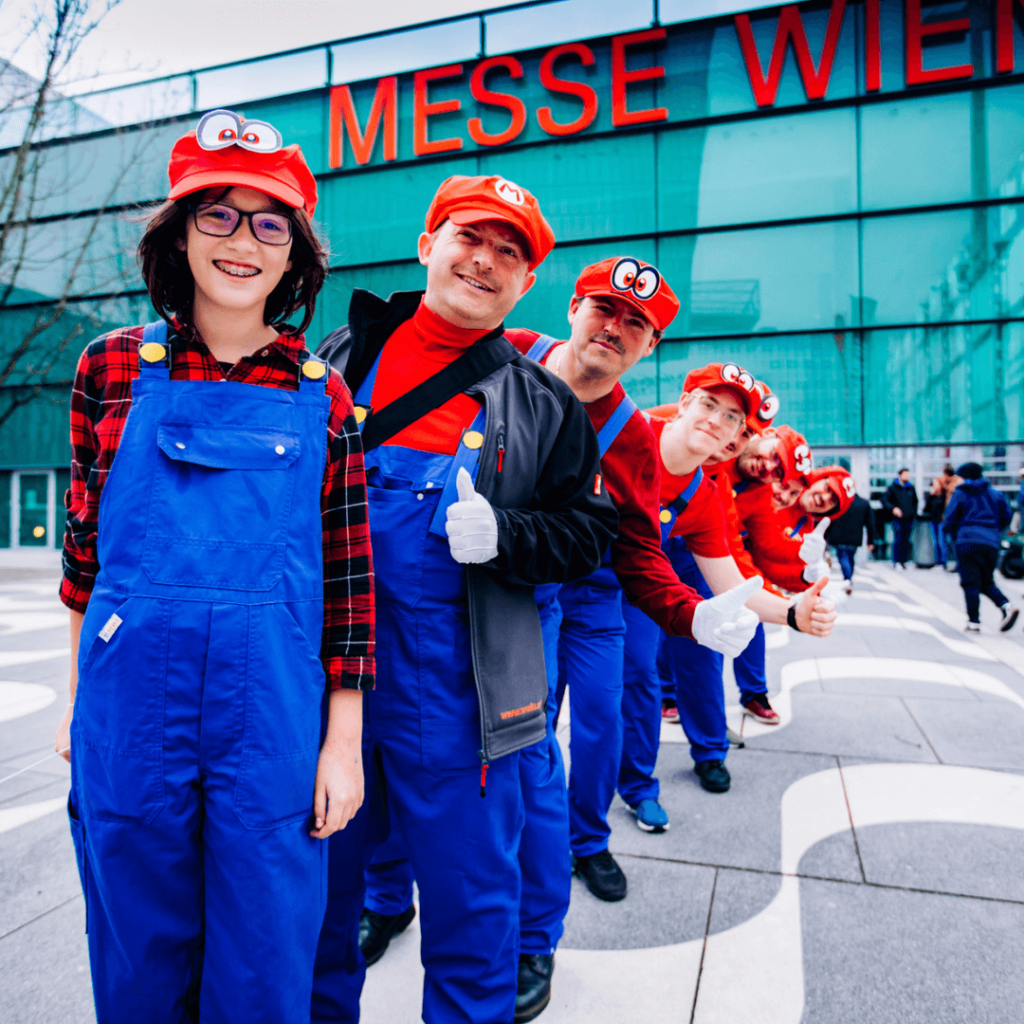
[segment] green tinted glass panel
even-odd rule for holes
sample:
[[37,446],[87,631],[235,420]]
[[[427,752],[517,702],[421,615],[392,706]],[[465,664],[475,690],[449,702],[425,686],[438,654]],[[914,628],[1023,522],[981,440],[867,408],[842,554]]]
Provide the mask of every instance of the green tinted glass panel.
[[11,532],[12,510],[11,506],[12,486],[12,473],[8,471],[0,471],[0,548],[9,548],[11,543]]
[[660,376],[658,402],[672,402],[679,398],[685,376],[691,370],[711,362],[736,362],[767,383],[780,398],[780,409],[775,422],[793,424],[814,444],[836,443],[859,435],[861,412],[860,343],[859,332],[846,331],[823,335],[797,336],[773,335],[769,337],[662,343],[659,362]]
[[681,300],[681,313],[668,332],[673,336],[810,329],[849,325],[856,315],[857,273],[856,224],[850,221],[753,230],[728,231],[660,240],[661,270]]
[[325,229],[332,253],[332,265],[339,266],[415,258],[418,236],[424,231],[425,214],[440,183],[453,174],[473,175],[477,173],[477,156],[470,155],[457,159],[391,167],[385,166],[362,173],[337,175],[324,180],[321,185],[321,201],[317,216]]
[[53,546],[60,548],[63,544],[63,535],[67,517],[66,495],[70,487],[70,469],[60,468],[55,471],[55,481],[56,535],[53,539]]
[[24,546],[47,546],[50,542],[47,536],[48,503],[47,498],[48,478],[47,474],[33,474],[21,473],[19,479],[19,545]]
[[533,148],[507,154],[491,151],[480,157],[480,173],[502,175],[529,189],[537,198],[558,242],[609,237],[622,234],[640,234],[656,230],[654,136],[646,133],[567,142],[557,147]]
[[1018,268],[1024,265],[1024,210],[1019,205],[869,219],[863,225],[864,320],[865,324],[978,319],[1002,316],[1020,316],[1024,308],[1024,276]]
[[668,230],[850,212],[857,208],[855,111],[847,109],[805,113],[726,124],[667,130],[657,137],[659,229]]

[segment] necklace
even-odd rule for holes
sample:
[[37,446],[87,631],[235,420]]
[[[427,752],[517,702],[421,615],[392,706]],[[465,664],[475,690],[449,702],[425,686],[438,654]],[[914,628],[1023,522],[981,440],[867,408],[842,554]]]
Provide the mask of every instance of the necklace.
[[563,344],[557,347],[553,355],[549,369],[555,376],[561,379],[561,371],[565,347],[567,346]]

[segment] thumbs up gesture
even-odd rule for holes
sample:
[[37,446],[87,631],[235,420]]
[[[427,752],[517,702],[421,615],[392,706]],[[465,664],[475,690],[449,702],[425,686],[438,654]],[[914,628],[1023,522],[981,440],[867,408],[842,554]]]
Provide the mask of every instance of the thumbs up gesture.
[[831,522],[830,517],[826,516],[818,523],[810,534],[804,535],[799,552],[800,559],[809,565],[822,560],[825,552],[826,544],[824,534]]
[[724,655],[734,657],[740,654],[754,636],[759,620],[757,615],[745,607],[745,601],[762,589],[763,581],[761,577],[753,577],[720,595],[703,601],[695,609],[693,620],[693,634],[698,643]]
[[799,631],[818,637],[827,637],[831,632],[836,619],[835,604],[822,593],[828,583],[827,575],[818,580],[798,598],[795,608],[795,616]]
[[463,467],[458,470],[456,481],[458,500],[448,507],[446,514],[446,530],[453,559],[462,564],[486,563],[498,555],[497,539],[498,535],[497,520],[493,509],[487,499],[476,492],[469,472]]

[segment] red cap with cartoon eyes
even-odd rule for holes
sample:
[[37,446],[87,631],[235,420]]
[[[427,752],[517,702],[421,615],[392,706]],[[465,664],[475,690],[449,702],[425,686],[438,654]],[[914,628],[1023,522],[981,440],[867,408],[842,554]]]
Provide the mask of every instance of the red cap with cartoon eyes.
[[755,381],[755,391],[760,399],[759,407],[747,418],[747,427],[754,433],[760,435],[770,426],[773,419],[778,412],[780,405],[779,397],[772,393],[767,384],[762,381]]
[[660,273],[654,266],[632,257],[612,257],[586,267],[581,273],[575,285],[575,293],[578,298],[601,295],[620,298],[637,308],[659,332],[665,330],[675,317],[680,307],[679,300]]
[[741,402],[748,420],[754,414],[762,399],[755,389],[755,381],[751,374],[733,363],[711,363],[704,367],[690,371],[685,378],[682,394],[684,395],[697,388],[709,389],[719,387],[728,387]]
[[528,190],[499,176],[471,176],[455,175],[446,179],[438,188],[427,212],[425,223],[427,232],[432,232],[447,219],[461,226],[487,221],[504,221],[515,227],[527,244],[530,270],[535,269],[551,251],[555,243],[553,231],[541,212],[538,201]]
[[812,472],[812,456],[811,451],[804,436],[786,425],[771,427],[764,431],[766,436],[776,436],[780,439],[779,454],[784,470],[784,481],[801,477],[806,477]]
[[167,169],[171,186],[168,198],[173,200],[210,187],[222,186],[252,188],[313,217],[318,197],[316,182],[297,143],[283,148],[281,134],[269,123],[257,120],[246,121],[232,111],[218,109],[204,115],[196,129],[176,140]]
[[808,486],[820,480],[826,480],[830,488],[838,500],[839,506],[833,516],[841,516],[848,510],[856,493],[854,480],[848,471],[839,465],[830,465],[813,471],[807,476]]

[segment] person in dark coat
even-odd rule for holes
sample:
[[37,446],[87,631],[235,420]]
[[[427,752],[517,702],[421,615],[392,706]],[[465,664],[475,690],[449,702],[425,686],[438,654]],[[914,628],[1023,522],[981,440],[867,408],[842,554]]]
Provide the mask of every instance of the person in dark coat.
[[855,495],[847,511],[833,520],[825,533],[825,539],[835,550],[844,577],[846,594],[852,593],[852,582],[856,552],[863,543],[865,529],[867,533],[867,549],[873,552],[876,535],[874,515],[869,502],[859,495]]
[[957,488],[946,510],[944,522],[954,539],[960,577],[968,614],[967,632],[979,632],[980,594],[984,594],[1002,611],[1001,631],[1008,631],[1016,622],[1020,610],[996,587],[993,577],[1000,548],[1001,532],[1010,524],[1011,512],[1005,496],[984,479],[982,467],[971,461],[959,467],[958,473],[964,480]]
[[910,482],[910,472],[908,468],[901,468],[898,473],[897,477],[888,487],[881,500],[883,508],[891,515],[893,530],[893,563],[896,568],[906,568],[906,564],[910,557],[910,541],[918,507],[918,497],[915,486]]

